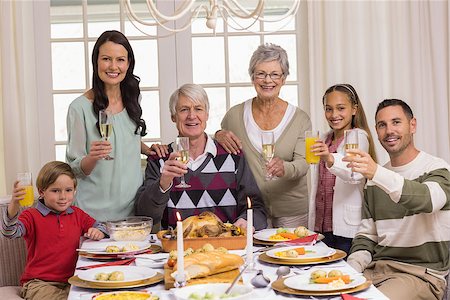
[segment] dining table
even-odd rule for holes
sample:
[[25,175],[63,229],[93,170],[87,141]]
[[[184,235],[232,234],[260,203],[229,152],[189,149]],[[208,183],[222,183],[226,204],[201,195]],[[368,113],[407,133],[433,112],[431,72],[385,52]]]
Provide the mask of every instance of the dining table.
[[[252,278],[257,274],[258,270],[262,270],[263,274],[272,281],[268,286],[254,289],[251,295],[251,300],[261,300],[302,299],[335,300],[342,299],[340,295],[324,296],[295,295],[277,292],[272,288],[272,284],[278,279],[277,270],[280,266],[276,264],[263,262],[259,259],[259,255],[263,254],[264,247],[259,247],[255,244],[254,249],[254,267],[243,273],[242,278],[243,284],[249,285]],[[306,264],[289,266],[291,272],[284,277],[295,276],[312,270],[322,268],[339,269],[345,274],[358,274],[344,259],[341,259],[324,264],[314,264],[310,265]],[[159,296],[160,300],[177,300],[172,290],[166,290],[163,280],[161,282],[148,286],[140,287],[126,290],[148,291],[155,295]],[[68,297],[69,300],[91,300],[94,295],[108,290],[99,290],[79,287],[72,285]],[[374,285],[370,285],[368,288],[358,292],[352,293],[353,296],[363,299],[380,300],[389,300],[386,296],[381,293]],[[74,276],[82,272],[79,268],[102,263],[93,259],[79,256]],[[231,252],[245,256],[245,250],[236,250]],[[164,270],[162,266],[157,268],[153,268],[158,272],[164,275]],[[324,243],[319,241],[315,246],[320,247],[327,247]],[[160,246],[160,241],[151,239],[152,244]],[[168,257],[169,253],[158,254],[158,258],[165,255]],[[134,261],[129,265],[135,265]]]

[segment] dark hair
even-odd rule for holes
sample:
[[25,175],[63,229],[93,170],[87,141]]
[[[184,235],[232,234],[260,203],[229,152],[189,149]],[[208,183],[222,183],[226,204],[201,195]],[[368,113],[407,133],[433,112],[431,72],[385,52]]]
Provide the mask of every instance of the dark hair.
[[386,99],[384,100],[378,104],[376,111],[375,118],[380,110],[386,107],[391,106],[401,106],[405,114],[410,121],[414,116],[412,110],[409,105],[402,100],[398,99]]
[[330,87],[326,90],[322,99],[323,106],[324,104],[325,106],[326,96],[332,92],[337,91],[345,94],[351,103],[352,107],[356,107],[356,114],[352,118],[351,124],[351,128],[360,128],[367,132],[369,143],[369,153],[375,162],[377,160],[374,143],[368,124],[366,116],[364,111],[363,106],[355,89],[352,85],[348,84],[337,84]]
[[36,186],[39,192],[45,190],[58,179],[59,176],[64,175],[68,175],[73,181],[75,189],[77,185],[77,180],[75,175],[71,167],[67,163],[59,161],[52,161],[45,164],[41,169],[37,177],[36,182]]
[[[99,111],[108,107],[109,102],[104,90],[104,84],[98,74],[98,62],[99,50],[102,45],[109,41],[123,46],[128,51],[128,56],[129,66],[124,80],[120,83],[120,87],[123,104],[129,116],[136,125],[135,134],[146,135],[146,126],[145,122],[142,118],[142,109],[139,103],[140,90],[139,87],[140,78],[133,74],[135,63],[134,53],[128,39],[119,31],[112,30],[103,32],[97,40],[94,46],[92,54],[93,75],[92,82],[92,88],[94,95],[93,107],[95,115],[98,115]],[[98,123],[97,126],[99,128]]]

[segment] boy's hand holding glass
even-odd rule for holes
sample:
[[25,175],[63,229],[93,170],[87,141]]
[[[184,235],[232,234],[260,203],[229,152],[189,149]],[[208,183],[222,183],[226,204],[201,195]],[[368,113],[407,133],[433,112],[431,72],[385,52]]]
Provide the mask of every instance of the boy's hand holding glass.
[[34,196],[32,184],[32,176],[30,172],[26,172],[24,173],[18,173],[17,176],[17,181],[14,187],[15,190],[22,195],[24,195],[20,197],[22,198],[19,202],[20,206],[24,207],[28,207],[33,205],[34,201]]

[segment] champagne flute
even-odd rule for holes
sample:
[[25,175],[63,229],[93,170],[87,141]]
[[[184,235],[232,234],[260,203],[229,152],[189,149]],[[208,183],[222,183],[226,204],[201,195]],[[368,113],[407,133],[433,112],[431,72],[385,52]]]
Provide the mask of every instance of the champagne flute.
[[[181,161],[182,163],[187,164],[189,160],[189,137],[177,137],[175,143],[175,150],[180,153],[180,157],[177,157],[177,160]],[[181,180],[180,184],[176,185],[177,188],[188,188],[192,186],[188,184],[185,181],[184,174],[181,176]]]
[[[354,129],[350,130],[345,130],[344,133],[344,145],[345,155],[350,156],[354,156],[354,154],[351,154],[347,152],[347,150],[352,149],[358,149],[359,145],[358,134],[358,130]],[[345,183],[354,184],[358,184],[361,182],[358,180],[354,179],[354,173],[352,170],[351,175],[351,179],[346,181],[345,182]]]
[[[112,133],[113,128],[111,111],[107,110],[100,110],[99,113],[99,123],[100,131],[102,138],[106,141],[108,140]],[[108,160],[113,160],[114,158],[108,155],[103,159]]]
[[[273,159],[275,150],[274,133],[271,131],[263,131],[261,136],[262,140],[262,156],[266,164],[266,165]],[[270,180],[274,179],[274,177],[266,173],[265,180]]]

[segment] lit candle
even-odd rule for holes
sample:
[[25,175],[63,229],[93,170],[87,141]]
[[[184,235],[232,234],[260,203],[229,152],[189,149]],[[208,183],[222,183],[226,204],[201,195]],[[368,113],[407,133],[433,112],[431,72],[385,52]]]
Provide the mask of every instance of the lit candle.
[[249,197],[247,197],[248,208],[247,211],[247,243],[246,250],[247,264],[251,264],[253,261],[253,212],[251,206],[251,202]]
[[177,271],[176,280],[179,282],[184,282],[185,280],[184,263],[184,252],[183,231],[183,227],[180,214],[177,210],[176,215],[178,221],[177,222]]

